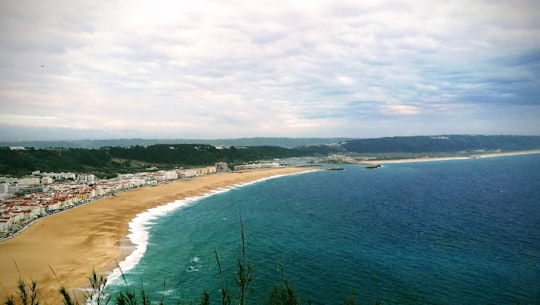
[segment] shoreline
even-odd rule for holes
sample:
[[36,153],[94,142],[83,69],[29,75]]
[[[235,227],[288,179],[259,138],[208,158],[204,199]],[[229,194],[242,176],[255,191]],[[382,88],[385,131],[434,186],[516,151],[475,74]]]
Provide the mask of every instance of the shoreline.
[[149,231],[153,225],[148,222],[182,208],[187,207],[199,201],[212,196],[225,193],[235,189],[281,177],[306,173],[311,171],[303,171],[295,173],[276,175],[266,177],[251,181],[221,187],[209,191],[209,192],[195,196],[175,200],[147,210],[139,214],[129,222],[129,233],[124,240],[124,248],[128,249],[122,260],[118,262],[118,266],[107,275],[107,283],[110,284],[115,280],[121,277],[122,274],[127,272],[136,266],[143,257],[146,251],[148,244]]
[[118,263],[123,261],[138,248],[128,237],[131,232],[129,227],[136,216],[156,207],[163,207],[174,202],[211,195],[226,190],[267,179],[317,170],[312,168],[290,167],[238,173],[221,173],[199,177],[189,180],[180,180],[155,187],[140,188],[121,193],[113,197],[104,198],[42,219],[14,237],[0,242],[0,296],[0,300],[4,301],[8,295],[16,295],[17,282],[20,277],[27,282],[36,281],[40,300],[48,305],[56,305],[63,302],[58,290],[63,284],[72,294],[81,294],[88,285],[87,278],[93,270],[107,277],[116,269]]
[[[61,210],[57,212],[50,214],[45,215],[31,221],[31,222],[27,223],[22,227],[16,231],[13,235],[10,235],[3,237],[0,238],[0,243],[16,237],[30,227],[34,225],[40,221],[49,217],[51,217],[68,211],[72,209],[74,209],[93,203],[93,202],[105,199],[111,197],[111,195],[106,195],[108,196],[103,196],[99,198],[71,207],[67,209]],[[123,190],[126,191],[131,191],[129,190]]]
[[355,164],[359,164],[367,166],[373,166],[387,164],[411,163],[422,162],[448,161],[459,160],[477,159],[484,158],[499,157],[512,156],[532,154],[540,154],[540,149],[535,150],[519,151],[508,152],[488,153],[484,153],[472,154],[468,156],[459,156],[437,157],[423,157],[415,158],[393,159],[383,160],[385,159],[373,160],[367,160],[359,161]]

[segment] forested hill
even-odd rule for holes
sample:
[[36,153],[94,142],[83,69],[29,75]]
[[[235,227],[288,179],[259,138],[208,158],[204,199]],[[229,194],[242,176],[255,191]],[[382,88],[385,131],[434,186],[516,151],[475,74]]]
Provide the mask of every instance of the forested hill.
[[348,152],[365,153],[419,153],[442,152],[452,153],[453,152],[482,150],[487,151],[493,151],[497,150],[506,151],[515,151],[536,149],[540,149],[540,136],[507,136],[505,135],[493,136],[446,135],[448,136],[425,136],[395,137],[349,140],[341,143],[339,147]]
[[37,148],[27,147],[23,149],[6,147],[0,148],[0,175],[23,175],[35,170],[89,172],[102,176],[113,176],[119,173],[133,172],[156,166],[162,168],[206,166],[219,162],[226,162],[231,166],[261,160],[271,160],[277,158],[316,156],[339,153],[377,154],[382,153],[401,153],[416,154],[443,153],[449,155],[453,154],[501,151],[516,151],[540,149],[540,136],[475,136],[449,135],[441,136],[389,137],[385,138],[346,140],[333,144],[325,143],[289,148],[277,146],[241,146],[221,147],[205,144],[161,144],[146,146],[137,145],[128,147],[112,146],[105,146],[98,149],[66,148]]
[[125,173],[143,171],[149,167],[169,168],[180,167],[192,167],[213,165],[217,162],[227,162],[230,166],[260,160],[271,160],[275,158],[285,158],[310,155],[313,153],[300,149],[292,149],[270,146],[232,147],[219,149],[212,145],[198,144],[160,144],[146,147],[142,146],[122,147],[103,147],[99,149],[62,148],[37,149],[33,148],[17,149],[12,149],[8,147],[0,148],[0,175],[7,174],[20,176],[36,170],[47,172],[72,171],[93,173],[103,177],[114,176],[118,173]]

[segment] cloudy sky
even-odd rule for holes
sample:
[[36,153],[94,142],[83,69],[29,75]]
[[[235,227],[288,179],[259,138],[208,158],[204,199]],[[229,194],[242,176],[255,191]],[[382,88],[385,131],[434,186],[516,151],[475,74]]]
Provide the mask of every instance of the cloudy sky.
[[221,1],[185,1],[139,0],[93,1],[6,0],[0,3],[0,140],[111,138],[232,138],[261,136],[300,137],[373,137],[403,135],[466,134],[540,134],[540,2],[515,0],[413,1],[280,1],[233,0]]

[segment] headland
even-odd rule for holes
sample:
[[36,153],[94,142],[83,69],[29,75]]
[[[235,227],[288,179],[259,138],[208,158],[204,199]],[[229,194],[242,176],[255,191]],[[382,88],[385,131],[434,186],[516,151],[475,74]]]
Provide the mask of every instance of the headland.
[[504,152],[483,153],[479,153],[473,154],[466,156],[451,156],[439,157],[421,156],[409,158],[373,159],[364,160],[356,162],[365,166],[368,168],[378,168],[384,164],[400,163],[423,162],[443,161],[460,160],[483,158],[494,157],[499,157],[520,155],[533,154],[540,154],[540,150],[528,150],[524,151]]

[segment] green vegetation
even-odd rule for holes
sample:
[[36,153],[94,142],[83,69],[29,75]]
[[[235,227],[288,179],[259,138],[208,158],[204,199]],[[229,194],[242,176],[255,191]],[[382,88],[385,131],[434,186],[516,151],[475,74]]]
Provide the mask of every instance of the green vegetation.
[[[233,304],[244,305],[250,304],[249,296],[252,291],[250,286],[253,281],[254,264],[247,259],[244,224],[241,217],[241,256],[237,261],[234,275],[237,292],[234,296],[232,292],[225,284],[225,280],[222,271],[222,265],[216,249],[214,251],[221,284],[219,288],[221,295],[221,299],[214,303],[207,289],[203,291],[197,304],[202,305],[216,304],[221,305],[229,305]],[[113,296],[108,294],[106,287],[107,279],[102,275],[98,275],[94,269],[88,279],[91,288],[84,296],[90,304],[101,305],[108,305],[112,300],[114,305],[145,305],[156,304],[146,292],[143,283],[137,291],[128,286],[125,277],[126,289]],[[280,264],[281,285],[274,286],[268,296],[266,305],[297,305],[304,304],[293,287],[283,275],[283,264]],[[4,301],[4,305],[39,305],[37,284],[33,280],[29,285],[20,279],[17,293],[18,297],[10,296]],[[65,287],[61,285],[59,292],[62,296],[64,305],[83,305],[68,293]],[[356,292],[352,291],[351,296],[343,300],[343,305],[356,305]],[[193,301],[177,300],[175,304],[193,304]],[[382,300],[377,299],[374,304],[383,305]],[[166,305],[162,297],[157,304]],[[308,298],[305,304],[311,305],[313,301]],[[51,270],[56,277],[55,272]]]
[[312,154],[305,150],[293,149],[271,146],[262,146],[220,149],[210,145],[196,144],[160,144],[146,147],[142,146],[122,147],[104,147],[97,149],[64,148],[42,149],[28,148],[24,150],[12,150],[6,147],[0,149],[0,174],[20,176],[36,170],[47,172],[70,171],[92,173],[102,178],[114,177],[118,173],[128,173],[143,171],[147,168],[155,166],[164,169],[179,167],[208,166],[220,162],[226,162],[231,166],[259,160],[305,156]]
[[[113,146],[104,146],[98,149],[68,148],[27,148],[23,150],[12,150],[8,147],[0,148],[0,175],[4,174],[21,176],[35,170],[48,171],[66,171],[92,173],[101,178],[109,178],[121,173],[129,173],[141,171],[153,166],[163,169],[179,167],[211,166],[217,162],[226,162],[231,166],[262,160],[271,160],[277,158],[324,156],[331,154],[359,154],[377,156],[381,158],[410,157],[426,154],[433,156],[467,155],[481,151],[489,152],[498,151],[512,151],[540,149],[540,136],[483,136],[449,135],[447,136],[428,136],[394,137],[371,139],[353,139],[338,143],[328,144],[328,139],[321,139],[320,144],[312,144],[291,148],[279,146],[233,146],[221,149],[209,144],[172,144],[138,145],[122,147],[128,140],[103,140],[103,143],[113,144]],[[265,138],[255,138],[251,139],[240,139],[236,142],[254,143]],[[296,139],[276,138],[274,142],[296,143]],[[314,143],[316,139],[306,139],[306,143]],[[150,143],[144,140],[139,141],[135,143]]]
[[37,284],[35,281],[31,281],[28,285],[23,279],[19,279],[17,287],[17,293],[18,297],[17,299],[12,295],[7,297],[7,298],[4,302],[5,305],[39,305]]
[[399,137],[392,137],[372,139],[365,139],[349,140],[340,146],[348,152],[365,153],[428,153],[439,152],[456,153],[462,151],[472,151],[479,150],[492,151],[496,150],[507,151],[512,151],[540,149],[540,136],[504,136],[506,135],[490,136],[448,135],[446,136],[421,136]]

